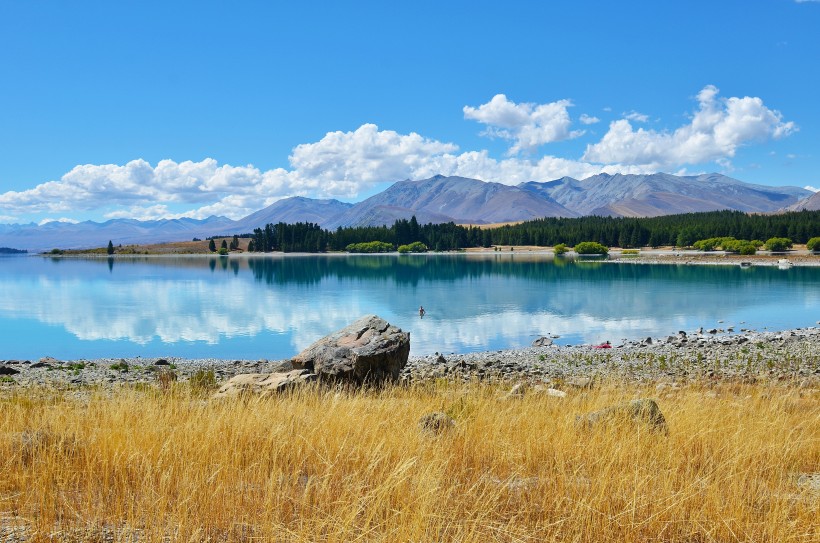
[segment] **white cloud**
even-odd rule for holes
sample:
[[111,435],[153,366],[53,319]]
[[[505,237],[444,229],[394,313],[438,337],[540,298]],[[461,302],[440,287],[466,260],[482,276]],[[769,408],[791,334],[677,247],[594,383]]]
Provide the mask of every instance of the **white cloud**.
[[766,107],[760,98],[752,97],[718,99],[718,88],[708,85],[698,95],[699,107],[689,123],[671,132],[661,132],[640,128],[635,131],[627,118],[612,122],[607,133],[600,142],[587,146],[583,159],[591,162],[610,163],[619,162],[647,166],[651,169],[662,170],[685,164],[698,164],[733,157],[738,148],[746,144],[771,138],[777,139],[788,135],[798,129],[793,122],[784,122],[780,112]]
[[64,218],[56,218],[58,219],[48,218],[44,219],[39,222],[38,225],[41,226],[46,224],[55,222],[60,223],[77,224],[79,221],[69,218],[62,217]]
[[[237,219],[283,198],[297,195],[315,197],[355,197],[378,184],[406,179],[422,179],[437,174],[456,175],[513,185],[525,181],[547,181],[566,176],[583,178],[600,173],[652,173],[658,171],[684,172],[686,165],[716,162],[726,171],[731,171],[731,160],[738,147],[753,141],[782,137],[798,129],[791,122],[784,122],[780,113],[766,108],[758,97],[718,99],[716,87],[706,86],[698,95],[699,107],[689,123],[669,133],[633,128],[628,118],[614,121],[601,141],[588,145],[581,160],[554,156],[493,158],[487,150],[460,151],[457,145],[423,137],[416,133],[403,134],[366,123],[353,131],[331,131],[316,142],[297,145],[289,157],[290,169],[261,170],[252,165],[233,166],[208,158],[197,162],[165,160],[153,165],[140,158],[124,164],[78,165],[58,180],[45,182],[28,190],[0,193],[1,222],[14,222],[20,217],[65,217],[72,213],[89,212],[108,219],[127,217],[143,219],[224,216]],[[511,151],[531,150],[544,143],[575,137],[580,133],[570,131],[569,99],[546,104],[516,104],[497,94],[491,101],[476,108],[464,107],[464,116],[486,124],[489,131],[513,141]],[[583,114],[579,120],[586,125],[599,119]]]
[[475,120],[487,126],[486,135],[500,137],[514,142],[508,153],[512,155],[524,151],[532,152],[544,144],[574,138],[582,135],[584,131],[570,131],[571,122],[567,108],[573,105],[570,100],[562,100],[545,104],[521,103],[517,104],[508,100],[504,94],[497,94],[489,102],[476,107],[464,106],[463,111],[465,119]]
[[637,122],[644,123],[648,122],[650,116],[635,111],[631,111],[631,112],[623,114],[624,118],[633,121]]
[[600,119],[594,116],[591,116],[584,113],[579,117],[579,121],[583,124],[588,125],[595,124],[601,121],[600,120]]
[[415,133],[404,135],[389,130],[381,131],[373,124],[366,124],[351,132],[330,132],[318,142],[298,145],[290,155],[290,161],[302,189],[319,189],[328,194],[354,196],[360,191],[376,183],[404,179],[423,166],[433,157],[459,150],[456,145],[425,138]]
[[820,192],[820,188],[819,188],[812,186],[808,185],[803,188],[805,189],[814,192]]

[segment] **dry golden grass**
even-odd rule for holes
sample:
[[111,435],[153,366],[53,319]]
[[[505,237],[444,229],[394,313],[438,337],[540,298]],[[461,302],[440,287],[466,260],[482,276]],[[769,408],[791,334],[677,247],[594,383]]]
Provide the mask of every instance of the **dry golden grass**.
[[[692,386],[659,400],[671,429],[668,438],[625,423],[584,431],[576,428],[574,415],[634,397],[654,395],[655,389],[609,385],[562,399],[534,396],[502,402],[500,387],[441,384],[355,393],[311,388],[278,398],[213,401],[179,383],[162,390],[121,389],[114,394],[94,393],[85,399],[65,394],[25,391],[0,399],[0,525],[9,534],[14,526],[24,526],[30,541],[53,540],[350,542],[355,541],[414,542],[656,541],[681,542],[734,541],[775,542],[820,540],[820,495],[797,482],[800,474],[820,471],[820,399],[814,391],[739,385],[715,398]],[[434,410],[447,410],[457,421],[457,428],[436,437],[419,431],[418,418]]]

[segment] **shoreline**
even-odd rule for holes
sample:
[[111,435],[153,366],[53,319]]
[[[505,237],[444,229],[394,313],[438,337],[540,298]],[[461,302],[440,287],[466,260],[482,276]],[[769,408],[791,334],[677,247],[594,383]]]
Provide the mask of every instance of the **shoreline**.
[[[811,388],[820,388],[820,326],[779,331],[710,332],[682,334],[628,341],[608,349],[599,349],[589,345],[530,347],[493,351],[410,356],[399,381],[407,384],[442,379],[467,382],[475,380],[540,382],[558,384],[574,381],[619,380],[642,383],[676,383],[730,381],[753,382],[784,382]],[[239,374],[285,371],[289,369],[287,360],[254,360],[166,358],[105,358],[62,361],[47,357],[36,361],[22,360],[0,361],[0,393],[37,388],[77,389],[92,388],[112,389],[124,385],[158,385],[163,374],[173,381],[185,382],[206,374],[212,385],[218,385]]]
[[535,257],[548,259],[563,258],[567,260],[610,263],[631,264],[712,265],[738,266],[742,263],[749,263],[751,267],[761,266],[768,267],[783,267],[779,261],[784,260],[789,262],[785,267],[820,267],[820,254],[803,249],[792,250],[784,253],[776,253],[760,252],[754,255],[741,255],[719,251],[704,252],[693,250],[669,248],[647,249],[640,249],[637,255],[623,254],[622,249],[612,248],[606,257],[594,255],[578,255],[572,252],[557,257],[551,247],[523,246],[501,246],[498,251],[484,248],[472,248],[459,251],[401,254],[395,251],[388,253],[362,253],[330,252],[320,253],[282,252],[260,253],[234,252],[224,255],[213,253],[172,253],[118,254],[110,255],[95,253],[71,253],[56,255],[45,253],[31,253],[13,256],[31,256],[60,259],[129,260],[145,258],[151,259],[182,258],[203,259],[208,258],[249,259],[272,258],[296,258],[316,256],[331,257],[365,256],[398,258],[409,256],[433,257],[462,255],[473,256]]

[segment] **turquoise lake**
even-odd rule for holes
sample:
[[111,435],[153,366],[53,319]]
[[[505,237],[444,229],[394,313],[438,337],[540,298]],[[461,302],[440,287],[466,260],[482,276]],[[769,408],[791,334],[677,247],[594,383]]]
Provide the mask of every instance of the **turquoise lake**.
[[[812,326],[820,319],[820,268],[794,268],[721,266],[646,265],[564,260],[535,255],[453,255],[440,255],[200,257],[152,257],[80,259],[21,256],[0,258],[0,359],[54,357],[64,359],[144,356],[239,359],[278,359],[292,356],[314,341],[365,314],[374,313],[410,332],[412,355],[525,347],[540,335],[557,334],[559,344],[594,343],[666,335],[699,327],[771,330]],[[420,304],[428,311],[422,320],[417,313]]]

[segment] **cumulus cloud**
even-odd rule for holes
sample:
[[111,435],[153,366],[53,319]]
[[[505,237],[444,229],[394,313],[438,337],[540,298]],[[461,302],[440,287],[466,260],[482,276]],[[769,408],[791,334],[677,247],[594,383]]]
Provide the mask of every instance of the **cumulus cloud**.
[[594,116],[591,116],[584,113],[579,117],[579,121],[583,124],[588,125],[595,124],[601,121],[600,120],[600,119]]
[[375,183],[406,178],[425,165],[430,158],[457,151],[458,147],[451,143],[445,143],[425,138],[415,133],[404,135],[388,130],[379,130],[375,124],[366,124],[351,132],[329,132],[319,142],[299,145],[291,152],[290,163],[300,180],[300,186],[307,189],[320,189],[329,194],[353,196],[363,189]]
[[607,133],[600,142],[588,145],[583,156],[584,160],[601,163],[614,163],[619,162],[645,166],[659,170],[686,164],[697,164],[734,157],[738,148],[746,144],[771,138],[778,139],[795,132],[797,128],[793,122],[784,122],[780,112],[766,107],[759,97],[744,97],[718,98],[718,89],[710,84],[699,92],[697,98],[699,107],[692,117],[691,122],[671,132],[661,132],[640,128],[635,130],[628,119],[622,119],[612,122]]
[[513,155],[523,151],[531,152],[544,144],[574,138],[582,135],[584,131],[570,131],[571,121],[567,109],[573,105],[570,100],[561,100],[547,104],[519,103],[512,102],[503,94],[497,94],[488,102],[477,107],[465,106],[463,110],[465,119],[475,120],[488,126],[484,134],[509,140],[514,142],[508,153]]

